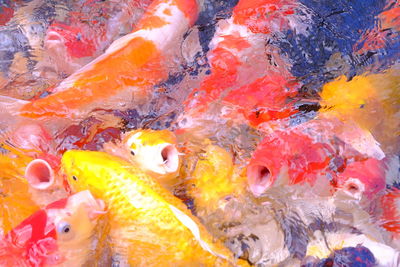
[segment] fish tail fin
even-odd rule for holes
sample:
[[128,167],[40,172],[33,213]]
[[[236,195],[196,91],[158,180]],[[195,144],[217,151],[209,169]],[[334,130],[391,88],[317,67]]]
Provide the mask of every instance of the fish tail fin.
[[18,121],[20,121],[19,111],[22,106],[27,103],[29,102],[27,101],[21,100],[10,97],[4,96],[0,96],[0,132],[3,132],[8,130],[15,126]]

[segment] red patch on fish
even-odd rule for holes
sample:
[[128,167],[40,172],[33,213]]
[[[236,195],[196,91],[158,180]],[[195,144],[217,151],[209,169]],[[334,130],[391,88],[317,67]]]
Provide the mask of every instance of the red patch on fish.
[[0,26],[6,25],[12,18],[14,14],[14,10],[11,8],[5,6],[1,6],[3,7],[0,7]]
[[[57,251],[56,234],[55,225],[53,224],[48,225],[48,219],[46,210],[39,210],[25,220],[6,235],[2,241],[2,245],[7,244],[9,250],[4,253],[14,253],[13,257],[19,257],[25,259],[23,260],[33,266],[42,266],[48,260],[49,256]],[[12,255],[0,255],[0,257],[5,258]]]
[[382,197],[381,202],[382,207],[383,211],[381,222],[381,226],[385,228],[386,230],[396,234],[400,238],[400,190],[395,188],[389,191]]
[[[62,36],[69,55],[74,58],[79,58],[92,56],[97,52],[97,47],[94,41],[86,36],[82,29],[84,27],[72,26],[60,23],[54,23],[49,27],[48,32],[52,31],[56,32]],[[52,37],[49,37],[50,42]]]
[[273,73],[258,79],[252,83],[231,91],[223,100],[239,107],[238,112],[243,114],[249,121],[251,125],[256,126],[263,122],[273,120],[286,118],[297,112],[288,101],[288,97],[294,96],[297,92],[297,85],[294,83],[289,83],[285,77],[277,73]]
[[[295,1],[279,0],[250,0],[248,1],[239,1],[238,5],[234,8],[232,17],[234,18],[234,22],[238,24],[246,26],[248,29],[254,33],[261,33],[268,34],[275,30],[279,31],[284,29],[284,28],[288,27],[289,22],[286,16],[294,14],[294,10],[296,2]],[[278,28],[273,30],[272,26],[273,25]]]
[[62,209],[66,208],[68,202],[68,198],[63,198],[65,199],[61,199],[50,204],[46,206],[46,209]]

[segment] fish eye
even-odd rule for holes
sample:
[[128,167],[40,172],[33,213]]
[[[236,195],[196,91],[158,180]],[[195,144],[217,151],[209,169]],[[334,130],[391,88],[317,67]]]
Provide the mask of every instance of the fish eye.
[[135,153],[132,149],[130,152],[132,156],[135,156]]
[[75,182],[76,181],[78,180],[76,176],[74,175],[73,174],[72,178]]
[[65,222],[60,222],[58,225],[57,230],[59,233],[64,234],[68,234],[71,230],[71,225],[69,223]]

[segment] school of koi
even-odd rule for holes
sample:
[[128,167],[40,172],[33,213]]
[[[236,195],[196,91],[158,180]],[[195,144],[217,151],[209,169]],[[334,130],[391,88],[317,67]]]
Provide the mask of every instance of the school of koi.
[[3,0],[0,4],[0,266],[359,266],[400,266],[400,2],[396,0],[321,1],[299,0]]

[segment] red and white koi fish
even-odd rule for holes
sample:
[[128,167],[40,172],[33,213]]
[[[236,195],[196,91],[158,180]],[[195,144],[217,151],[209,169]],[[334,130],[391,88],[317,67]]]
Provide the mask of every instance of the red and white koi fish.
[[[278,179],[282,181],[282,177],[287,177],[288,184],[294,184],[306,182],[313,185],[319,177],[323,177],[328,180],[328,173],[333,182],[336,174],[343,172],[347,166],[347,162],[357,161],[361,161],[371,158],[382,159],[385,155],[380,149],[373,137],[356,125],[349,122],[345,124],[339,120],[335,119],[326,119],[322,117],[285,130],[277,130],[267,135],[264,139],[258,146],[253,154],[247,169],[248,182],[251,190],[255,195],[259,196],[275,183]],[[347,174],[351,174],[351,169],[349,169]]]
[[[293,92],[293,88],[287,92],[286,84],[293,78],[289,71],[289,65],[278,53],[278,48],[266,44],[266,38],[275,32],[288,28],[291,20],[295,20],[293,16],[297,5],[296,1],[278,0],[263,0],[245,1],[241,0],[234,9],[231,18],[220,22],[215,36],[211,42],[212,49],[207,56],[211,66],[211,74],[205,78],[198,89],[194,89],[185,103],[185,121],[190,123],[187,117],[197,118],[206,110],[211,102],[222,99],[225,104],[238,106],[230,117],[235,117],[239,113],[243,114],[254,124],[258,124],[261,117],[272,119],[271,114],[282,107],[281,99],[275,100],[274,98],[285,98]],[[266,110],[271,102],[275,102],[270,108],[272,113]],[[245,96],[239,99],[238,95]],[[259,116],[260,112],[265,115]]]
[[89,191],[83,191],[73,195],[68,198],[59,200],[38,211],[26,219],[0,239],[0,266],[9,267],[19,266],[23,267],[28,266],[33,266],[37,267],[42,266],[82,266],[89,257],[92,245],[92,239],[97,221],[100,215],[104,213],[105,205],[103,201],[95,199]]

